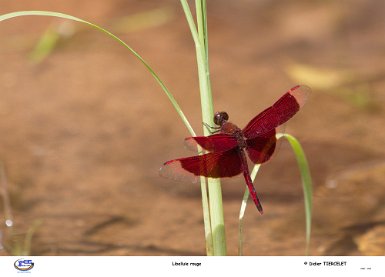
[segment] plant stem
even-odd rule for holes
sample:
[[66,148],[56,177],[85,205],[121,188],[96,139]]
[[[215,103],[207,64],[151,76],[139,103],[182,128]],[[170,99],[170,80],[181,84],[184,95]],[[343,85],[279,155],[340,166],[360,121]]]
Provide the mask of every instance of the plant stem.
[[[208,56],[208,43],[207,20],[206,0],[196,0],[196,14],[197,18],[199,43],[196,48],[198,67],[200,88],[202,116],[203,122],[207,123],[213,126],[213,116],[214,114],[210,80]],[[208,188],[210,212],[211,225],[214,255],[226,255],[227,250],[226,245],[223,208],[222,195],[220,179],[207,178]],[[205,135],[210,135],[209,131],[203,127],[203,131]]]
[[[196,51],[201,102],[202,116],[203,122],[213,126],[213,105],[210,80],[208,57],[207,21],[206,2],[205,0],[196,0],[196,11],[198,30],[196,27],[190,9],[186,0],[181,0],[181,3],[186,16],[187,21],[189,25],[195,45]],[[204,215],[209,212],[210,223],[205,222],[205,229],[207,233],[208,227],[206,224],[211,224],[211,239],[210,234],[206,233],[206,246],[211,240],[212,242],[213,253],[208,252],[207,255],[226,255],[226,246],[222,197],[221,187],[219,179],[208,178],[207,181],[208,185],[209,207],[209,211],[204,210]],[[204,135],[210,135],[209,131],[205,128],[203,128]],[[202,189],[204,189],[202,184]]]

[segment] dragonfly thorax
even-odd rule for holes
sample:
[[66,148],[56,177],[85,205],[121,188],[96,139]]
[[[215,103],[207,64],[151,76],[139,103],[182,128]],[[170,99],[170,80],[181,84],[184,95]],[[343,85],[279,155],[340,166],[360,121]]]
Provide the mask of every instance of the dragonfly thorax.
[[222,133],[234,136],[237,140],[238,146],[241,148],[246,148],[246,146],[247,146],[245,137],[243,135],[242,130],[232,123],[227,121],[228,122],[223,123],[221,127],[221,133]]

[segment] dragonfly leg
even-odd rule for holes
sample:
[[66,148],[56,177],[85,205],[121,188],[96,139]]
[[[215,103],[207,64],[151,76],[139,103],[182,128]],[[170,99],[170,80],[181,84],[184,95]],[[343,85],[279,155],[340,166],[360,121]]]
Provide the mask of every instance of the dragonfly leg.
[[204,122],[202,122],[202,123],[210,133],[210,134],[214,134],[219,132],[221,128],[220,126],[211,126],[208,124]]

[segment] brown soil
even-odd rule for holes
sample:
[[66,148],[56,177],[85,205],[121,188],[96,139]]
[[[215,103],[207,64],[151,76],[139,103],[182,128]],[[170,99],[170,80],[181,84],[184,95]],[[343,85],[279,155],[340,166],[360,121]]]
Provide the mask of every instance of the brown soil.
[[[41,222],[32,239],[32,255],[205,255],[202,213],[199,186],[171,181],[158,177],[158,170],[163,161],[191,154],[183,149],[183,137],[190,136],[162,91],[144,67],[122,46],[99,32],[72,22],[75,33],[69,38],[63,38],[52,54],[40,63],[33,63],[28,57],[45,29],[63,24],[61,19],[30,17],[0,22],[0,160],[5,166],[16,232],[22,235],[37,222]],[[385,128],[384,112],[385,90],[385,26],[383,1],[209,1],[209,36],[212,85],[216,110],[227,110],[233,122],[243,126],[257,113],[274,102],[284,91],[301,81],[290,77],[289,65],[304,64],[316,69],[348,71],[351,78],[325,88],[315,86],[308,102],[298,115],[287,124],[286,131],[294,135],[302,142],[310,164],[314,181],[314,211],[311,255],[385,255]],[[194,47],[179,1],[73,1],[1,1],[0,13],[18,10],[53,10],[68,13],[97,23],[114,31],[114,22],[125,16],[166,7],[166,20],[134,26],[125,32],[116,29],[116,33],[146,59],[169,87],[197,132],[202,131]],[[283,142],[273,159],[263,167],[255,182],[266,212],[261,217],[251,204],[246,213],[244,254],[249,255],[304,255],[305,246],[303,196],[295,159],[287,143]],[[222,181],[228,254],[237,255],[238,212],[245,186],[241,176]],[[10,251],[2,249],[0,254],[9,255]]]

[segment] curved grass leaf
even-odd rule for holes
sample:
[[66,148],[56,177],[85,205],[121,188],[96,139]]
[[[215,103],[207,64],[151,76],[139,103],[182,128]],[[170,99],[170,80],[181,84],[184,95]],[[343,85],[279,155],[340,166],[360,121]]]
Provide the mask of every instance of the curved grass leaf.
[[295,155],[300,172],[301,176],[304,196],[305,209],[306,231],[306,256],[309,252],[311,233],[312,208],[312,180],[309,167],[306,156],[301,145],[297,139],[291,135],[287,134],[277,134],[277,139],[284,137],[287,139],[290,144]]

